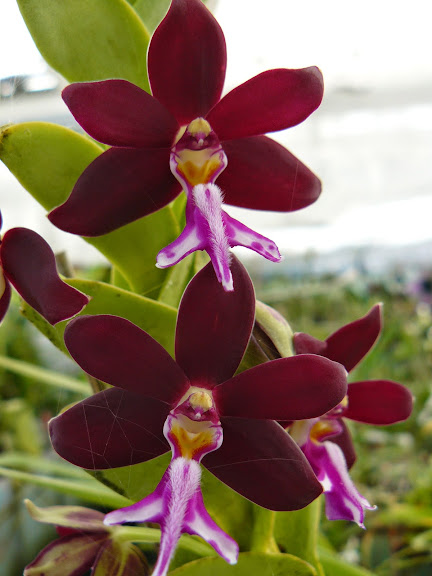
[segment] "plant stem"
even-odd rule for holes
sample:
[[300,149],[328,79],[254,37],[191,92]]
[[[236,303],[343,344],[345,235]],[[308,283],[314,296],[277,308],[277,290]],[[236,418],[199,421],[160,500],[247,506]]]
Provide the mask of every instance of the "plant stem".
[[275,512],[262,508],[258,506],[254,506],[254,524],[251,541],[251,551],[260,552],[267,554],[278,553],[279,550],[273,535],[275,522]]

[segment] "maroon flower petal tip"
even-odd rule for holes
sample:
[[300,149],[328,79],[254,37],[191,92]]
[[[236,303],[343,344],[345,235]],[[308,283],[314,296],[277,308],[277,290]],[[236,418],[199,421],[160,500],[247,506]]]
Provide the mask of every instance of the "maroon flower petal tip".
[[326,356],[326,343],[309,335],[305,333],[295,333],[293,337],[293,342],[296,355],[297,354],[314,354],[322,356]]
[[79,178],[70,196],[66,202],[52,211],[47,217],[57,227],[65,231],[87,237],[103,235],[160,209],[173,200],[182,190],[169,169],[170,149],[133,149],[111,148],[95,159],[84,171]]
[[273,421],[260,421],[245,419],[223,418],[224,441],[219,449],[204,457],[203,463],[216,477],[246,498],[265,508],[280,511],[296,510],[304,507],[320,495],[322,488],[304,455],[283,428]]
[[226,49],[224,35],[218,23],[200,0],[173,0],[167,14],[152,36],[148,54],[148,73],[153,96],[159,100],[177,119],[181,125],[185,125],[195,118],[204,117],[219,99],[223,88],[226,66]]
[[234,287],[233,291],[227,293],[217,279],[211,262],[192,279],[185,292],[181,301],[178,316],[176,334],[176,357],[178,363],[194,384],[211,387],[231,377],[237,368],[243,356],[253,327],[255,308],[255,298],[253,286],[246,269],[234,256],[231,265]]
[[165,349],[149,335],[131,322],[123,318],[107,315],[96,315],[94,316],[81,316],[67,325],[65,332],[65,344],[73,358],[85,372],[102,381],[145,397],[152,397],[171,405],[180,399],[189,385],[187,378]]
[[234,89],[221,99],[207,115],[207,119],[221,141],[236,139],[278,131],[294,126],[302,122],[320,105],[323,95],[323,78],[319,69],[315,67],[300,69],[277,69],[269,70],[258,75]]
[[265,136],[257,136],[243,139],[224,142],[223,147],[228,159],[228,166],[218,178],[217,183],[224,193],[224,203],[240,207],[259,210],[287,212],[298,210],[308,206],[317,200],[321,192],[321,182],[312,172],[293,155],[281,145]]
[[348,372],[349,372],[362,360],[373,346],[377,339],[381,331],[382,325],[382,304],[377,304],[363,317],[341,328],[326,339],[326,349],[323,355],[330,359],[343,364]]
[[321,416],[337,405],[345,397],[347,388],[346,372],[342,365],[316,355],[301,355],[275,360],[254,367],[217,386],[212,393],[221,415],[242,418],[258,418],[280,420],[301,420]]
[[341,431],[339,434],[329,437],[328,440],[334,443],[340,447],[344,455],[348,470],[353,466],[356,460],[356,454],[350,431],[342,419],[339,419],[339,424],[341,427]]
[[4,318],[9,307],[11,296],[11,290],[10,285],[8,281],[4,275],[0,266],[0,293],[2,289],[2,292],[0,298],[0,322],[2,322]]
[[25,228],[13,228],[4,235],[1,246],[1,260],[5,276],[18,292],[23,299],[53,325],[78,314],[90,300],[87,296],[63,282],[58,275],[54,254],[45,240],[35,232]]
[[412,411],[413,399],[412,393],[404,386],[396,382],[384,380],[372,380],[352,383],[348,387],[348,407],[344,413],[344,417],[361,422],[378,425],[387,425],[406,420],[410,415]]
[[66,87],[62,93],[63,99],[77,121],[90,136],[99,141],[112,146],[141,147],[170,147],[179,127],[177,122],[167,109],[154,98],[142,89],[127,81],[114,79],[96,82],[87,82],[72,84]]
[[93,395],[49,421],[49,431],[53,448],[61,457],[77,466],[90,470],[105,469],[131,465],[152,459],[168,451],[169,447],[163,435],[163,426],[170,409],[166,404],[152,398],[144,398],[129,392],[112,388]]

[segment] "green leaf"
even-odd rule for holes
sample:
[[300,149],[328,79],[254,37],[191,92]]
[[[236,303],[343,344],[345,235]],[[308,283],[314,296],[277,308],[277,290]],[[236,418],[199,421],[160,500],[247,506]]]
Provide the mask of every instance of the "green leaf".
[[[174,354],[174,341],[177,310],[167,305],[102,282],[75,278],[67,279],[67,283],[90,296],[91,300],[81,313],[81,315],[112,314],[128,319],[150,334],[157,341],[172,355]],[[68,322],[62,322],[53,327],[40,315],[31,308],[26,302],[22,303],[24,315],[46,336],[62,351],[66,352],[63,339],[64,330]]]
[[21,13],[32,36],[40,52],[47,62],[70,82],[91,81],[112,78],[124,78],[149,91],[146,64],[146,55],[149,39],[149,33],[136,13],[125,0],[75,0],[71,1],[47,0],[17,0]]
[[169,573],[173,576],[215,576],[248,576],[252,575],[267,576],[316,576],[315,569],[304,561],[294,556],[283,554],[275,554],[269,555],[250,552],[239,554],[238,564],[234,565],[230,565],[219,557],[205,558],[188,563]]
[[372,572],[357,566],[354,566],[345,562],[339,558],[333,553],[325,549],[320,547],[319,554],[321,563],[324,569],[326,576],[374,576]]
[[52,386],[80,394],[85,397],[89,395],[91,391],[88,385],[76,379],[66,376],[62,373],[51,371],[21,360],[0,356],[0,367],[10,372],[24,376],[30,381],[35,381],[44,385]]
[[286,553],[293,553],[305,560],[315,567],[319,575],[323,574],[318,557],[317,545],[321,506],[321,500],[318,498],[308,506],[300,510],[288,512],[277,512],[276,516],[274,536],[281,550]]
[[[46,209],[50,210],[64,202],[70,194],[78,178],[86,167],[102,152],[102,148],[86,137],[78,134],[69,129],[53,124],[41,122],[29,122],[5,127],[0,132],[0,158],[28,192]],[[84,239],[97,248],[121,273],[134,291],[151,296],[157,295],[167,276],[167,270],[158,269],[155,265],[157,253],[176,238],[180,232],[178,221],[171,208],[168,206],[157,212],[123,227],[107,235]]]
[[136,12],[141,18],[148,30],[152,33],[166,14],[170,5],[170,0],[128,0],[129,2],[134,8]]
[[28,473],[10,469],[4,467],[0,467],[0,476],[14,480],[28,483],[45,488],[51,489],[60,493],[69,495],[100,506],[111,508],[119,508],[127,506],[131,504],[130,500],[109,489],[101,487],[99,483],[95,483],[89,479],[85,480],[77,480],[76,478],[69,480]]
[[192,277],[193,275],[193,270],[195,254],[191,254],[176,265],[169,269],[166,278],[159,295],[158,300],[168,305],[178,308],[181,299],[186,286]]

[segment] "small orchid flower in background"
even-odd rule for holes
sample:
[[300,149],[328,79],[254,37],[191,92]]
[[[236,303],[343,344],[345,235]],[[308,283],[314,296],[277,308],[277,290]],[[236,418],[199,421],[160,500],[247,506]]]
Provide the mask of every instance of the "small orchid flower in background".
[[116,538],[116,528],[107,527],[104,523],[104,514],[92,509],[76,506],[55,506],[44,508],[37,507],[30,501],[26,499],[25,503],[31,516],[36,521],[55,525],[60,537],[45,547],[31,563],[24,570],[24,576],[85,576],[91,568],[94,576],[100,574],[114,576],[146,576],[149,572],[146,560],[139,548],[127,542],[122,541]]
[[78,180],[68,200],[49,214],[50,221],[63,230],[85,236],[101,235],[160,209],[176,198],[183,188],[187,195],[186,226],[179,238],[158,254],[158,267],[171,266],[195,250],[206,250],[212,259],[218,278],[226,290],[232,290],[229,248],[238,245],[245,246],[274,261],[281,260],[275,244],[227,215],[223,208],[223,201],[231,205],[259,210],[292,211],[308,206],[318,198],[321,188],[319,179],[286,149],[262,134],[283,130],[301,123],[320,105],[323,93],[322,75],[317,68],[269,70],[254,77],[221,98],[226,68],[226,48],[222,29],[200,0],[173,0],[170,9],[151,39],[148,55],[148,72],[153,96],[123,79],[71,84],[63,92],[63,98],[77,121],[93,138],[112,147],[91,163]]
[[[350,434],[342,418],[347,418],[360,422],[377,425],[387,425],[406,420],[410,416],[412,409],[412,394],[408,389],[396,382],[385,380],[369,380],[360,382],[349,383],[347,395],[338,406],[319,418],[294,423],[290,429],[291,436],[295,439],[307,457],[323,487],[326,500],[326,514],[329,520],[343,519],[351,520],[364,528],[364,510],[375,508],[358,492],[349,475],[348,471],[354,463],[356,457]],[[375,305],[366,316],[341,328],[327,338],[324,342],[302,333],[294,334],[294,346],[297,354],[318,354],[342,364],[349,372],[357,365],[373,346],[380,333],[382,325],[381,305]]]
[[275,510],[290,510],[304,507],[319,495],[322,489],[301,450],[275,419],[294,420],[316,417],[336,406],[346,394],[346,372],[341,365],[315,355],[305,355],[279,359],[250,369],[233,377],[247,346],[254,319],[255,300],[252,284],[243,266],[234,257],[231,269],[239,290],[225,292],[217,280],[210,263],[195,276],[184,293],[179,309],[176,332],[176,361],[149,335],[127,320],[112,316],[82,316],[70,322],[65,331],[65,343],[74,360],[89,374],[114,386],[73,406],[49,422],[53,448],[66,460],[86,469],[104,469],[129,465],[150,460],[168,451],[169,447],[163,433],[170,412],[183,404],[195,392],[201,393],[222,424],[223,445],[203,457],[203,465],[222,481],[245,497],[263,507]]
[[[89,298],[85,295],[61,280],[58,274],[54,255],[51,249],[44,239],[35,232],[26,228],[13,228],[6,232],[0,242],[0,322],[4,318],[10,303],[12,284],[22,298],[50,323],[55,324],[76,315],[87,305]],[[0,213],[0,229],[2,224],[2,218]]]

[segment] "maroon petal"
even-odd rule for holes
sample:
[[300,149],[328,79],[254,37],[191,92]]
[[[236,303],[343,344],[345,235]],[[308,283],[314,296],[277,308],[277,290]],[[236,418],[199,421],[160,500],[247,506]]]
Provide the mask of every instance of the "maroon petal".
[[25,301],[44,317],[49,322],[53,324],[69,318],[79,313],[90,300],[87,296],[63,282],[58,275],[54,254],[45,240],[35,232],[25,228],[13,228],[6,233],[1,244],[1,260],[4,274]]
[[9,307],[11,296],[11,290],[10,285],[2,270],[0,266],[0,283],[4,283],[4,287],[3,292],[0,297],[0,322],[2,321]]
[[320,105],[323,95],[323,79],[320,70],[315,67],[301,69],[277,69],[269,70],[258,75],[232,90],[217,103],[207,116],[208,121],[221,141],[242,138],[282,130],[297,125],[303,121]]
[[334,443],[340,447],[344,455],[347,464],[348,470],[352,467],[356,460],[356,454],[352,439],[351,434],[348,428],[341,418],[339,419],[339,423],[342,429],[340,433],[334,436],[325,439]]
[[311,171],[286,149],[276,142],[264,136],[256,136],[244,139],[224,142],[223,147],[228,159],[228,166],[218,178],[217,183],[224,192],[226,204],[253,209],[275,211],[294,211],[305,207],[316,201],[321,192],[321,184],[319,180]]
[[88,134],[98,141],[114,146],[139,147],[170,147],[179,128],[177,121],[164,106],[149,94],[137,86],[125,80],[116,79],[96,82],[87,82],[71,84],[63,90],[62,95],[64,101],[77,121]]
[[313,354],[322,356],[326,356],[326,350],[327,346],[325,340],[324,342],[305,333],[295,333],[293,337],[293,342],[296,355],[297,354]]
[[173,0],[166,16],[153,34],[149,48],[148,59],[149,78],[153,95],[175,116],[180,124],[188,124],[193,118],[205,116],[219,99],[221,94],[225,77],[226,63],[226,47],[223,33],[218,23],[200,0]]
[[216,477],[246,498],[263,507],[273,510],[283,511],[301,509],[321,494],[322,488],[302,452],[281,426],[272,421],[258,421],[246,419],[222,418],[224,439],[221,448],[204,457],[203,463]]
[[50,221],[59,228],[68,232],[84,236],[96,236],[105,234],[160,209],[173,200],[181,190],[180,186],[169,169],[169,158],[170,152],[168,148],[153,149],[111,148],[99,156],[87,167],[79,178],[68,200],[49,214]]
[[82,316],[69,323],[65,331],[65,343],[71,355],[84,371],[100,380],[143,396],[156,398],[170,405],[179,400],[188,388],[189,383],[182,371],[163,347],[139,327],[124,318],[108,315],[96,315],[94,316]]
[[232,376],[241,361],[248,342],[253,325],[255,308],[255,297],[252,284],[245,267],[233,256],[231,267],[235,291],[226,292],[216,278],[211,262],[195,276],[187,287],[180,304],[176,334],[176,354],[177,362],[195,385],[212,387]]
[[322,357],[313,355],[301,355],[288,358],[277,359],[254,367],[221,384],[214,389],[213,394],[219,414],[224,416],[282,420],[301,420],[321,416],[338,404],[345,396],[347,387],[345,369],[339,364]]
[[112,388],[96,394],[75,405],[50,421],[49,431],[53,447],[62,458],[82,468],[94,470],[125,466],[147,461],[168,451],[169,447],[163,435],[163,426],[169,412],[169,407],[161,401],[151,398],[145,398],[125,391]]
[[348,385],[348,407],[342,416],[361,422],[378,425],[387,425],[406,420],[411,415],[413,399],[411,392],[407,388],[396,382],[384,380],[371,380],[352,383]]
[[102,534],[74,534],[65,536],[52,542],[40,552],[33,562],[26,566],[24,570],[23,576],[39,575],[46,576],[81,576],[89,571],[94,561],[101,546],[107,538],[106,532]]
[[341,328],[335,332],[326,339],[326,349],[323,355],[330,359],[343,364],[348,372],[349,372],[357,365],[373,346],[379,335],[382,327],[382,304],[377,304],[363,317]]

